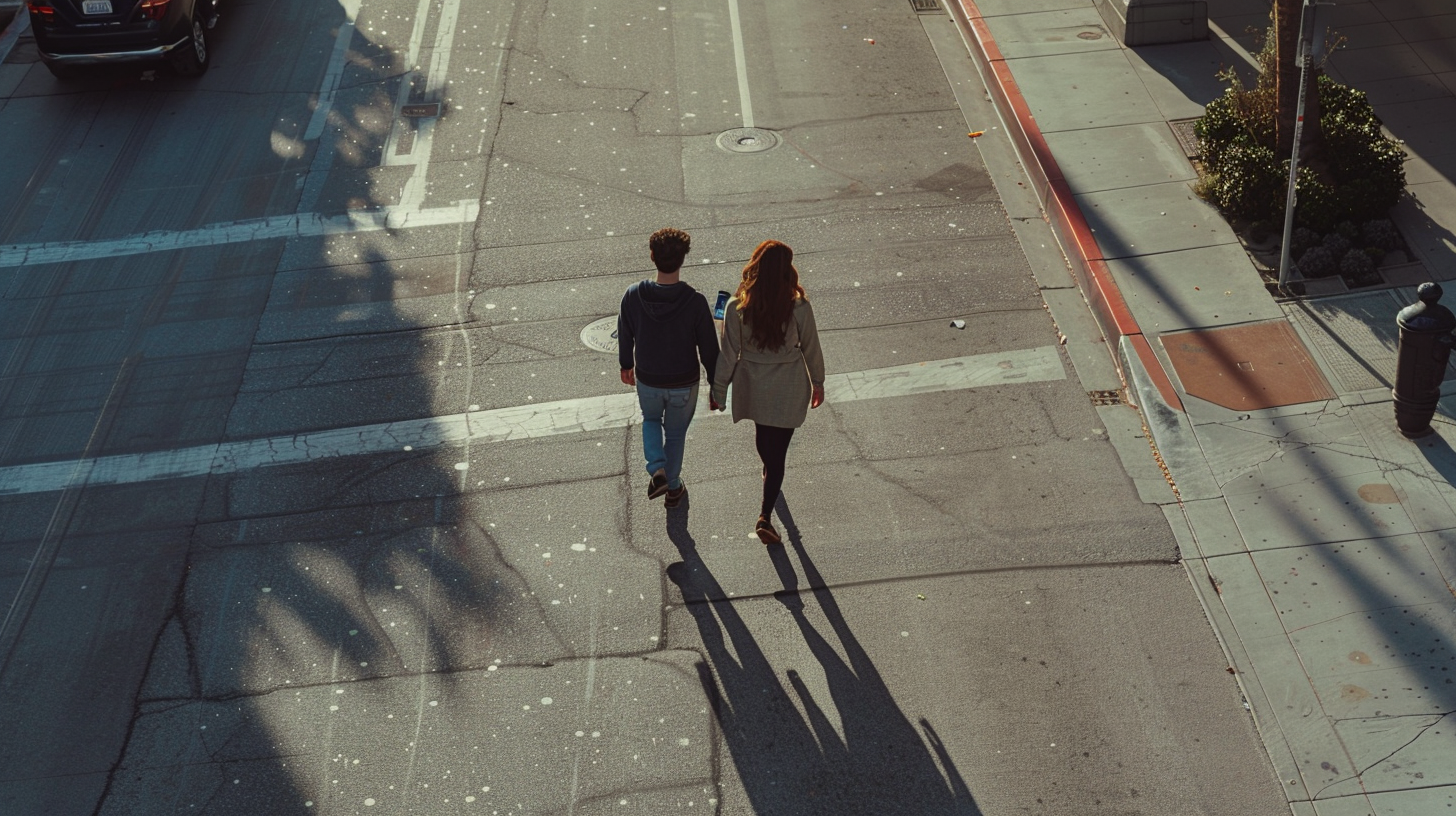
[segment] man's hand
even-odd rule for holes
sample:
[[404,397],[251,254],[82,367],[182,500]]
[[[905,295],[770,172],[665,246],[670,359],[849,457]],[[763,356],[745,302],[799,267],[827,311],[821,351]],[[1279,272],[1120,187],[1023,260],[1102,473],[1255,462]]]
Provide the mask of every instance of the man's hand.
[[626,369],[621,371],[621,380],[624,385],[635,387],[636,383],[634,369]]
[[710,410],[715,412],[724,410],[723,406],[719,405],[710,395],[709,404]]
[[824,387],[821,385],[814,385],[812,388],[812,394],[810,406],[811,409],[816,408],[823,404],[825,397]]

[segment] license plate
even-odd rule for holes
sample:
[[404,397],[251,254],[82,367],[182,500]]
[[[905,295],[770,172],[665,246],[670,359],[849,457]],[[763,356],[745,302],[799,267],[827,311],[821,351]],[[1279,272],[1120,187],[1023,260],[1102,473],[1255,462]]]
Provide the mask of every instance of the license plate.
[[96,15],[113,14],[113,9],[111,0],[84,0],[82,7],[83,13],[87,15]]

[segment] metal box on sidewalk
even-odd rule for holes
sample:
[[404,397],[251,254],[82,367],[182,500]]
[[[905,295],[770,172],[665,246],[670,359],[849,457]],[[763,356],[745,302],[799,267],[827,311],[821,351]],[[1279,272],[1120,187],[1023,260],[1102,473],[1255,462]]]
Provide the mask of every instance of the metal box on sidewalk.
[[1203,0],[1186,0],[1182,2],[1142,2],[1138,0],[1096,0],[1098,11],[1111,31],[1124,45],[1133,46],[1173,43],[1208,39],[1208,18],[1207,3]]

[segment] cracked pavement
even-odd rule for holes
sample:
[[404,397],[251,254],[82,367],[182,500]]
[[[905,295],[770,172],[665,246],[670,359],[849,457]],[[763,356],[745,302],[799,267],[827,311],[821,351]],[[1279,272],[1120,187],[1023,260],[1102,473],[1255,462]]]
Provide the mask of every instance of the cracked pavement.
[[[754,120],[783,139],[763,154],[729,154],[715,139],[744,120],[727,2],[612,4],[531,0],[493,4],[364,0],[321,142],[303,138],[344,11],[332,4],[233,5],[213,37],[217,63],[200,83],[124,69],[57,86],[24,43],[0,66],[3,187],[23,192],[0,216],[0,243],[81,245],[124,235],[272,218],[375,218],[418,185],[426,208],[479,203],[478,218],[6,268],[0,282],[5,368],[0,369],[0,468],[19,481],[0,494],[0,585],[11,598],[35,588],[0,669],[0,811],[30,814],[954,814],[1282,813],[1285,801],[1160,506],[1145,497],[1148,445],[1131,407],[1091,405],[1087,393],[1121,386],[1083,311],[1048,311],[1037,228],[1008,164],[964,136],[995,113],[955,89],[973,71],[949,17],[897,4],[737,1]],[[732,288],[751,248],[769,236],[789,242],[817,313],[830,372],[848,384],[796,434],[779,514],[788,546],[768,552],[751,533],[761,481],[747,426],[700,415],[688,436],[687,499],[673,512],[646,500],[639,431],[611,357],[581,345],[581,328],[616,311],[623,288],[648,274],[646,235],[667,224],[693,233],[685,279],[704,292]],[[393,110],[414,38],[426,44],[457,13],[441,118],[430,125],[428,166],[389,163]],[[866,373],[980,356],[1008,362],[988,381],[889,393]],[[1028,357],[1053,373],[1011,380]],[[1303,432],[1314,450],[1333,428]]]
[[[1268,740],[1282,750],[1271,751],[1291,787],[1303,787],[1315,803],[1357,802],[1382,793],[1382,808],[1425,808],[1455,781],[1447,716],[1456,708],[1456,582],[1456,459],[1447,440],[1456,433],[1448,408],[1436,419],[1437,434],[1413,443],[1396,432],[1389,403],[1364,403],[1344,394],[1350,405],[1335,401],[1256,412],[1228,419],[1225,410],[1194,399],[1187,403],[1193,436],[1207,456],[1223,495],[1198,501],[1198,514],[1185,517],[1185,557],[1198,558],[1218,588],[1206,601],[1221,606],[1238,641],[1235,657]],[[1392,799],[1394,793],[1427,790],[1406,799]]]

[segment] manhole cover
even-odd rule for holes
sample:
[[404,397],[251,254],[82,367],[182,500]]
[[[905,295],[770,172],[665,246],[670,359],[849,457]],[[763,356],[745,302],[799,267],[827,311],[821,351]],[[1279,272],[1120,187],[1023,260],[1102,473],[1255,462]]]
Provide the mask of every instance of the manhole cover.
[[1101,39],[1103,35],[1099,32],[1095,31],[1084,31],[1075,35],[1079,38],[1085,40],[1097,40]]
[[720,134],[717,139],[718,147],[733,153],[753,153],[767,151],[779,145],[780,139],[778,135],[772,131],[759,128],[735,128]]
[[580,337],[584,345],[591,349],[605,353],[614,354],[618,353],[617,322],[617,316],[610,316],[595,321],[586,326],[582,331]]
[[937,12],[941,11],[938,0],[911,0],[912,8],[917,12]]

